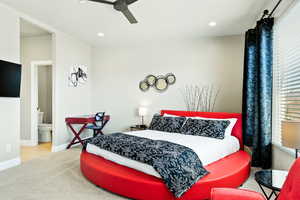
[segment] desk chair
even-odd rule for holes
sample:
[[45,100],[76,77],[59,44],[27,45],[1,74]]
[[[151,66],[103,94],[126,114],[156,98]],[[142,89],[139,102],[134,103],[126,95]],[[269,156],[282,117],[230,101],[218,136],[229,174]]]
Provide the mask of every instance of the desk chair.
[[106,123],[105,118],[105,112],[99,112],[95,114],[95,122],[93,124],[86,126],[86,130],[87,129],[93,130],[93,137],[97,136],[99,134],[103,134],[102,130],[104,127]]

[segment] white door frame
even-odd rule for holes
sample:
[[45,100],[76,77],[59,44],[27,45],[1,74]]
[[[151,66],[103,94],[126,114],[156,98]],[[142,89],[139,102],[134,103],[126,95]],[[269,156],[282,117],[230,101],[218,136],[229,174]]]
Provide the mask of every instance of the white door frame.
[[[37,110],[38,106],[38,70],[37,70],[39,66],[47,66],[51,65],[52,67],[51,71],[53,76],[53,63],[51,60],[47,60],[45,61],[32,61],[31,64],[31,140],[34,145],[38,145],[38,119],[37,114],[38,114]],[[52,86],[53,84],[53,79],[52,81]],[[53,98],[53,93],[52,96]],[[53,106],[53,101],[52,104]]]

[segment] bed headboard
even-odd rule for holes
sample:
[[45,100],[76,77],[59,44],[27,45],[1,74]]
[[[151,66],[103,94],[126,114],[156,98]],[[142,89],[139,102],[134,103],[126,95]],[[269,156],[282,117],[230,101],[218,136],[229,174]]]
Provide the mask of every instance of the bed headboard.
[[234,136],[239,139],[240,144],[240,148],[243,149],[243,142],[242,123],[242,114],[236,113],[229,113],[211,112],[200,112],[184,111],[166,110],[161,110],[161,115],[165,114],[169,114],[178,116],[195,117],[199,116],[197,117],[215,118],[220,119],[237,118],[237,121],[232,131],[232,136]]

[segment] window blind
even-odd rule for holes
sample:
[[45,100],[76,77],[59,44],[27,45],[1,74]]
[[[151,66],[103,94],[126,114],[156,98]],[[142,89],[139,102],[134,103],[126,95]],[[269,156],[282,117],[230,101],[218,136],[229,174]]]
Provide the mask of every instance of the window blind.
[[296,47],[296,48],[289,52],[288,51],[287,57],[287,61],[281,72],[280,77],[281,81],[280,88],[280,104],[281,108],[280,113],[282,121],[283,120],[300,120],[300,47]]
[[282,121],[300,121],[300,36],[300,4],[296,3],[280,20],[275,21],[274,32],[274,52],[273,75],[273,143],[281,145],[281,125]]

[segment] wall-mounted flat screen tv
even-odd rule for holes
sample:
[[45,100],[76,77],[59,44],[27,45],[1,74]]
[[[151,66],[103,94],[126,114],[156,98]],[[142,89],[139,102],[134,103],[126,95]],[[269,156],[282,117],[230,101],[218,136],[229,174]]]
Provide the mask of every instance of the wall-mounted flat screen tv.
[[21,73],[21,65],[5,61],[0,60],[0,97],[20,97]]

